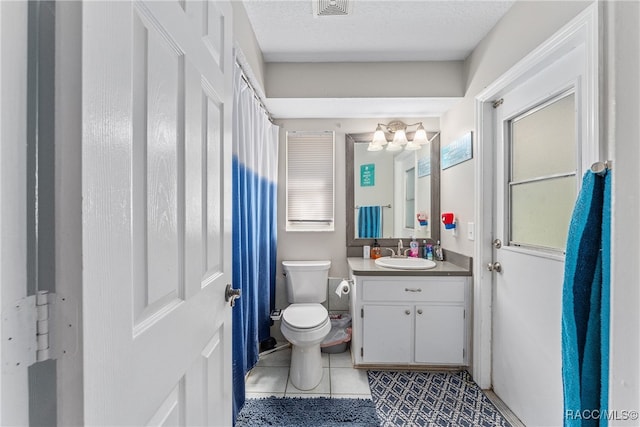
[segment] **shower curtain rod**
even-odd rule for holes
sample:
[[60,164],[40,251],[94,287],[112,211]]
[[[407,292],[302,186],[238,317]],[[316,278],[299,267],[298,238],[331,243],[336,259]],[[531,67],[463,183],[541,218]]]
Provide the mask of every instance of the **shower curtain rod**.
[[273,119],[270,113],[266,107],[261,97],[252,84],[243,67],[240,63],[236,57],[236,65],[240,68],[241,74],[242,79],[245,81],[252,92],[254,97],[258,103],[260,107],[264,112],[271,123],[274,123]]
[[599,175],[603,175],[605,174],[607,170],[612,170],[613,165],[611,160],[608,160],[604,162],[597,162],[593,163],[590,169],[593,173],[595,173]]

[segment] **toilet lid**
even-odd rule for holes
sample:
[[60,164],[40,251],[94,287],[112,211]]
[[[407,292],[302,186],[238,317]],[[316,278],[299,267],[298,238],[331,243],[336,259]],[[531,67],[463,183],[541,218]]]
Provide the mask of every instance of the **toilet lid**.
[[310,329],[318,326],[325,322],[328,317],[328,313],[325,307],[320,304],[292,304],[283,311],[283,321],[296,328],[303,329]]

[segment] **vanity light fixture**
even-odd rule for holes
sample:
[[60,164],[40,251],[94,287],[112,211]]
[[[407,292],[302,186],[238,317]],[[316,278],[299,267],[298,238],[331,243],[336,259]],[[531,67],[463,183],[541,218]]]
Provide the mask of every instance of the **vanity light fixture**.
[[[419,150],[421,146],[432,141],[428,139],[422,122],[411,124],[407,124],[401,121],[397,120],[387,124],[379,123],[374,134],[373,138],[368,147],[368,151],[378,151],[382,150],[384,145],[387,145],[386,151],[399,151],[403,149],[410,150]],[[413,135],[413,139],[409,140],[406,132],[408,127],[417,126],[416,130]],[[392,142],[388,142],[386,134],[393,134]]]

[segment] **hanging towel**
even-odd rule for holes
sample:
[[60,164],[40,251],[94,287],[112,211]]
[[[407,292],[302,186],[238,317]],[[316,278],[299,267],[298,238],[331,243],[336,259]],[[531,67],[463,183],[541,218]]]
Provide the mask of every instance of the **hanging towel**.
[[359,207],[358,224],[358,238],[380,238],[382,235],[382,206],[363,206]]
[[[589,171],[583,176],[583,184],[575,206],[568,233],[563,289],[562,320],[562,367],[564,402],[564,426],[608,426],[606,414],[608,397],[609,323],[609,262],[610,240],[610,171],[604,177]],[[594,418],[593,414],[604,414]]]

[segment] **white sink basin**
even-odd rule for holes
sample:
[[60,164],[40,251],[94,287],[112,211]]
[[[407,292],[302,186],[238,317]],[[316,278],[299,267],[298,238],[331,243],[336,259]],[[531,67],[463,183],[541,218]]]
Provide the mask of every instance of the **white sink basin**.
[[400,257],[399,258],[391,257],[383,257],[375,260],[375,264],[381,267],[396,269],[407,270],[424,270],[433,268],[437,265],[434,261],[421,258],[414,258],[408,257],[404,258]]

